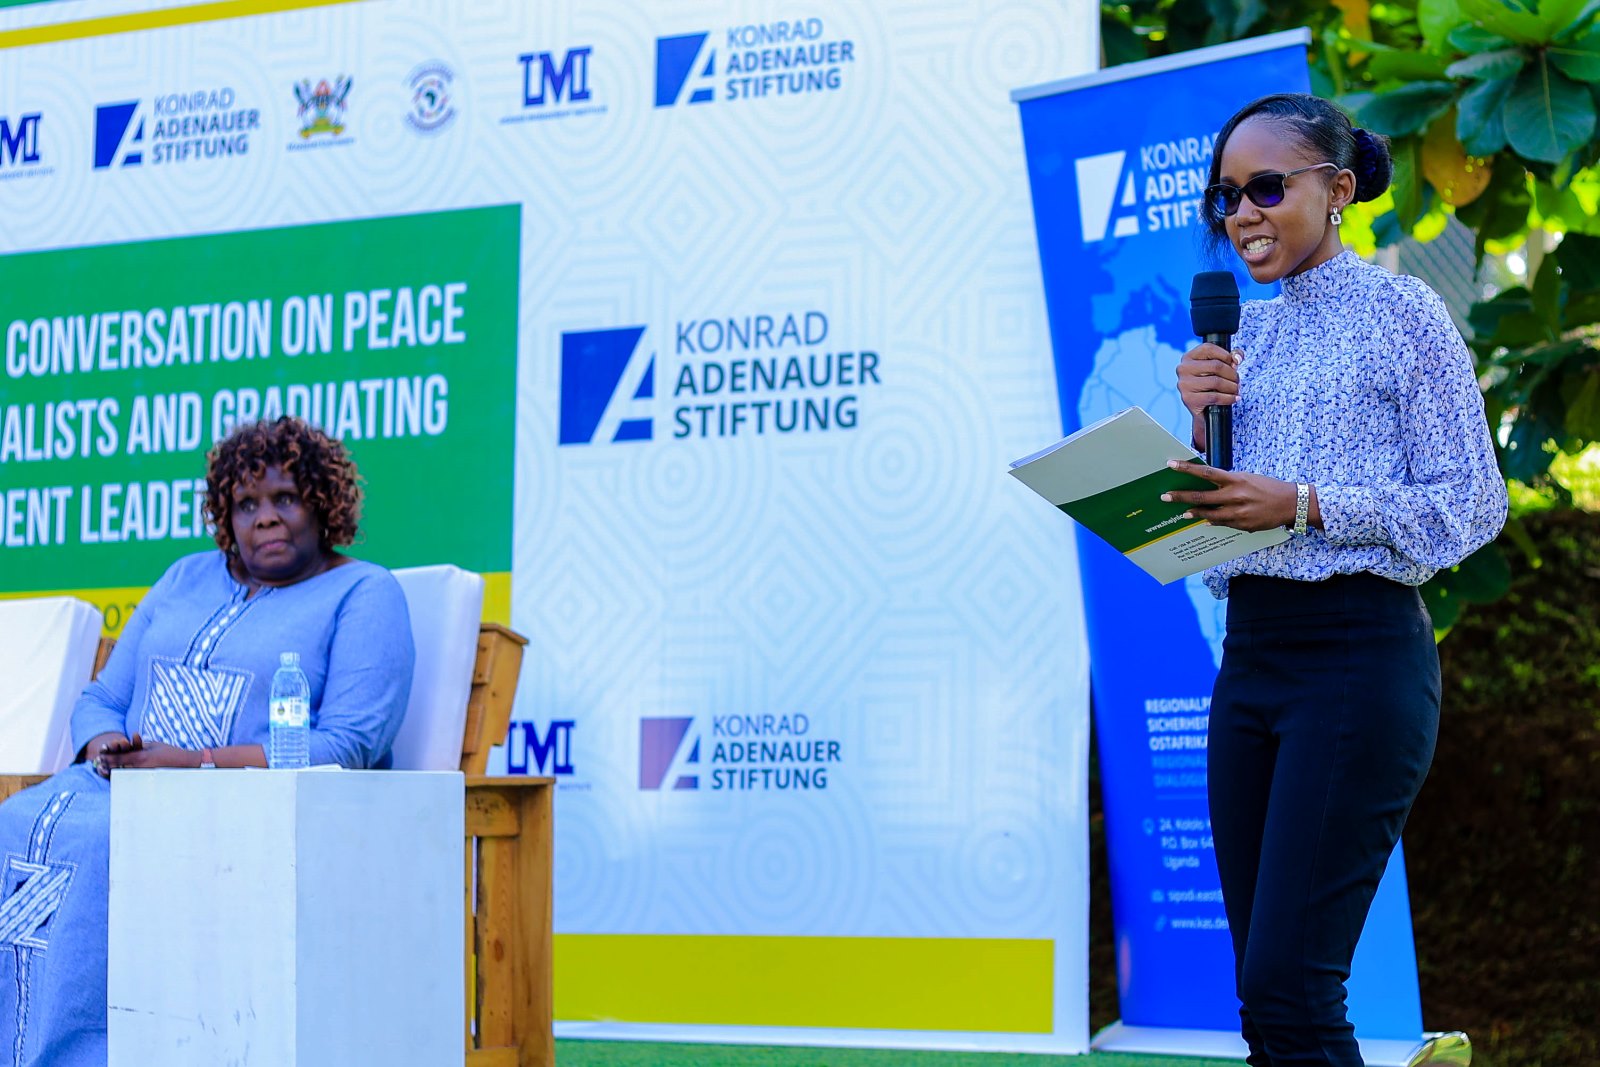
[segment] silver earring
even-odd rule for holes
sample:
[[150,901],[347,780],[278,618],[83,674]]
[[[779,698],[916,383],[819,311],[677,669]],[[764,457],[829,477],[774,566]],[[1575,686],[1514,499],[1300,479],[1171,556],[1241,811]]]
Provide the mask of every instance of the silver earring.
[[1339,208],[1335,208],[1331,213],[1329,218],[1331,223],[1335,226],[1338,226],[1342,224],[1342,214]]

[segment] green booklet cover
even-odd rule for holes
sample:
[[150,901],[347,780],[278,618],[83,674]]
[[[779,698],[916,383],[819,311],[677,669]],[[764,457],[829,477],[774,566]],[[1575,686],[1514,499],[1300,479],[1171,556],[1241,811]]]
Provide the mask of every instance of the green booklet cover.
[[1174,490],[1208,490],[1214,483],[1167,467],[1169,460],[1201,461],[1194,451],[1136,406],[1112,415],[1012,464],[1011,474],[1164,584],[1268,546],[1282,543],[1291,535],[1284,529],[1247,533],[1184,517],[1187,505],[1162,502],[1161,494]]

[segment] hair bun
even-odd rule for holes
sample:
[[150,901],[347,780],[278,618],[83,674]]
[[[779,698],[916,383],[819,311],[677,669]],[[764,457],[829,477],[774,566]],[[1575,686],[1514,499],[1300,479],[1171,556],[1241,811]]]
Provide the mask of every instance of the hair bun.
[[1381,195],[1389,186],[1392,176],[1392,162],[1387,138],[1381,135],[1375,135],[1360,127],[1352,127],[1352,133],[1356,149],[1353,169],[1356,179],[1355,202],[1371,201]]

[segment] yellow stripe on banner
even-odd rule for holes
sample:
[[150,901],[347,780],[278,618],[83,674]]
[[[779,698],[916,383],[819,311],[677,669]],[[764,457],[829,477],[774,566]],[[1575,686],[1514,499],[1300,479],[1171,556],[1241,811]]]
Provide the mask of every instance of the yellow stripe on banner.
[[554,937],[555,1017],[562,1020],[675,1024],[1024,1033],[1052,1033],[1054,944],[1050,940],[630,935],[564,934]]
[[511,574],[507,572],[484,573],[485,587],[482,614],[483,621],[510,626],[511,614]]
[[367,0],[218,0],[194,5],[0,31],[0,49],[113,35],[138,31],[360,2]]
[[[104,616],[103,635],[111,637],[119,636],[134,608],[148,591],[149,587],[124,587],[87,589],[17,592],[0,591],[0,600],[64,596],[75,597],[94,604]],[[485,587],[482,620],[509,625],[511,576],[509,572],[484,573]]]

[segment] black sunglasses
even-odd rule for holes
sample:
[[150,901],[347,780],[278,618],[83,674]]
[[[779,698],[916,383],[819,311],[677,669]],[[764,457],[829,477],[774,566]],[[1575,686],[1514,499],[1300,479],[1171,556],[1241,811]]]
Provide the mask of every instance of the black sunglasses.
[[1220,183],[1209,186],[1205,191],[1205,204],[1217,217],[1230,217],[1236,213],[1242,202],[1242,197],[1247,196],[1257,207],[1270,208],[1279,205],[1285,197],[1285,183],[1289,178],[1305,172],[1338,164],[1325,162],[1286,172],[1263,173],[1252,178],[1241,187]]

